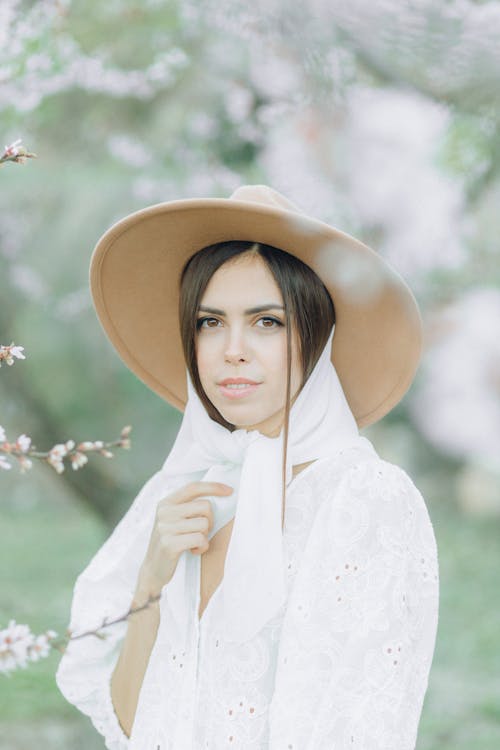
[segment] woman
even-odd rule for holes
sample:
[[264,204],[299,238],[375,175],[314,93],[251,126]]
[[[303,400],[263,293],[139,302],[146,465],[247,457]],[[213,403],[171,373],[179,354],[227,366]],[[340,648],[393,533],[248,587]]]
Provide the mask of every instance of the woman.
[[359,428],[380,419],[403,397],[413,378],[421,351],[421,322],[415,299],[402,279],[374,251],[348,235],[307,216],[278,192],[266,186],[242,186],[228,199],[194,199],[164,203],[133,214],[112,227],[98,243],[91,262],[91,290],[101,324],[125,363],[155,392],[185,413],[177,438],[162,468],[145,484],[127,513],[76,582],[70,624],[73,634],[118,617],[132,608],[143,607],[107,630],[107,640],[84,638],[70,642],[55,677],[63,695],[91,719],[112,750],[218,750],[223,747],[268,750],[326,750],[348,748],[409,750],[414,747],[434,649],[438,617],[438,564],[434,533],[423,498],[403,469],[380,458]]

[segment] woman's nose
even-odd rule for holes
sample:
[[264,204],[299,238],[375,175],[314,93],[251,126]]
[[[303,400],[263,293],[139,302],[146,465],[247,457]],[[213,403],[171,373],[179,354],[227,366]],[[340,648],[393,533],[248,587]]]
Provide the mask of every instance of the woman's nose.
[[246,340],[243,332],[234,329],[229,333],[225,350],[225,357],[227,362],[235,362],[248,359],[248,353]]

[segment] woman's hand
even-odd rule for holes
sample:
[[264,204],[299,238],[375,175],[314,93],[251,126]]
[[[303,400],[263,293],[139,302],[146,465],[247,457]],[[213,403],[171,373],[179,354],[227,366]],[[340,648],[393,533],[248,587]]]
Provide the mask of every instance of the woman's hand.
[[212,495],[224,496],[232,494],[233,490],[229,485],[217,482],[198,481],[189,483],[159,501],[148,548],[139,573],[136,592],[146,599],[150,596],[157,596],[173,576],[181,553],[186,550],[190,550],[195,554],[202,554],[209,549],[208,534],[213,527],[213,512],[211,502],[205,496]]

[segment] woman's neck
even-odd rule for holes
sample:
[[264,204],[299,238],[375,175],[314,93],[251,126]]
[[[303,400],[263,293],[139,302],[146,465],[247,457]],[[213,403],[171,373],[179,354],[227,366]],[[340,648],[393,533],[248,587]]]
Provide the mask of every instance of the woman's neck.
[[311,460],[313,461],[306,462],[292,467],[292,474],[294,478],[298,473],[299,473],[306,468],[312,463],[313,463],[315,459]]

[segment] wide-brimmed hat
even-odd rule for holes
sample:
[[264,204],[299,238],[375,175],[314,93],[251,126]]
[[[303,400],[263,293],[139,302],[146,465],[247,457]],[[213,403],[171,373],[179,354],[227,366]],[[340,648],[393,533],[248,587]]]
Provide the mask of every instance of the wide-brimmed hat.
[[331,357],[348,402],[359,428],[374,423],[390,411],[404,396],[414,377],[422,351],[422,321],[416,300],[402,277],[374,250],[345,232],[308,215],[276,190],[265,185],[244,185],[235,190],[229,198],[191,198],[160,203],[130,214],[107,230],[96,245],[90,262],[90,288],[97,315],[105,332],[126,366],[152,390],[180,411],[184,410],[187,398],[186,366],[180,332],[178,309],[180,273],[186,261],[202,247],[223,241],[242,240],[265,243],[286,251],[311,267],[325,284],[334,302],[336,321]]

